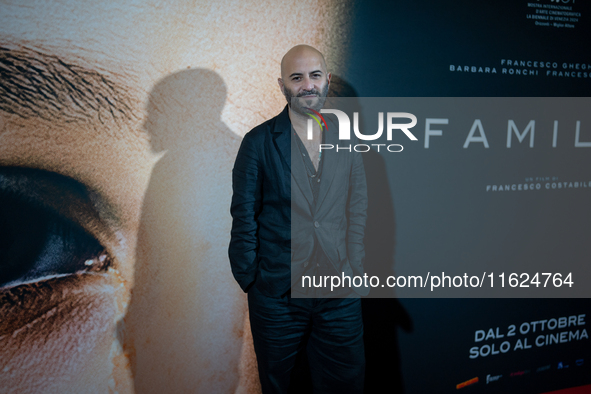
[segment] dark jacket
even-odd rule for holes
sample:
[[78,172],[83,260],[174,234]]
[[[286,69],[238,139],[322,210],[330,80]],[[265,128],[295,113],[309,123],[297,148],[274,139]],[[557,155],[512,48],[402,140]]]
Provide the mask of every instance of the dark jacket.
[[[334,268],[334,275],[362,276],[365,253],[363,242],[365,228],[367,204],[367,189],[362,157],[358,153],[332,149],[323,151],[323,167],[318,200],[314,205],[312,191],[297,146],[291,143],[291,125],[287,106],[279,115],[256,127],[244,136],[233,170],[233,194],[231,208],[233,220],[229,253],[232,273],[245,293],[253,284],[263,295],[278,297],[286,293],[294,280],[300,280],[312,256],[316,239]],[[353,141],[338,141],[338,128],[329,122],[329,130],[325,132],[325,144],[355,145]],[[353,289],[360,294],[367,294],[367,288]]]

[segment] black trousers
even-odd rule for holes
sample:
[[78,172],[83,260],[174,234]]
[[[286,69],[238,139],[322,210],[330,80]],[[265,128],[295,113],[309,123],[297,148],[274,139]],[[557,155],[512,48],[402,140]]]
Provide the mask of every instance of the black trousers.
[[293,298],[288,294],[280,298],[266,297],[254,287],[248,292],[249,314],[263,394],[287,393],[290,377],[298,352],[306,345],[314,393],[359,394],[363,392],[365,365],[361,303],[359,298]]

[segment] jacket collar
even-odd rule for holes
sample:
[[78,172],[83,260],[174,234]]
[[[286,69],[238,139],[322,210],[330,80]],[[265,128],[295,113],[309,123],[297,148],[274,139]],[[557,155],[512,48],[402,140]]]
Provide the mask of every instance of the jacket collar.
[[292,129],[288,111],[288,106],[286,105],[284,109],[280,114],[276,116],[274,125],[271,128],[272,135],[277,148],[280,153],[287,168],[291,171],[291,129]]
[[288,136],[291,129],[291,121],[289,117],[289,108],[287,104],[281,113],[277,115],[276,120],[275,126],[272,130],[273,133],[278,133],[287,132]]

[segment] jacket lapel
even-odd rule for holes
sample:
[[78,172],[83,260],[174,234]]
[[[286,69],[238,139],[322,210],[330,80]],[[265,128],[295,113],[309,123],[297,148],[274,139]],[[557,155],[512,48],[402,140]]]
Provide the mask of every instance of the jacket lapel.
[[[274,129],[274,141],[281,157],[291,173],[292,185],[295,183],[297,187],[305,197],[309,205],[313,206],[313,195],[307,178],[307,174],[297,145],[292,136],[293,132],[288,112],[288,106],[286,106],[281,114],[278,115]],[[291,196],[294,196],[294,189],[292,186]]]
[[291,123],[289,118],[287,105],[282,112],[276,117],[275,124],[272,130],[274,142],[279,152],[282,159],[291,172]]

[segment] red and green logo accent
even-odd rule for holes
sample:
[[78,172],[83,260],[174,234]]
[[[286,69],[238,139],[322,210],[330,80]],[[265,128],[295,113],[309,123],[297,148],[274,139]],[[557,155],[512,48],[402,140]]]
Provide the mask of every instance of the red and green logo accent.
[[321,114],[313,109],[309,108],[306,107],[306,109],[314,113],[315,114],[307,114],[310,116],[317,122],[321,130],[323,129],[323,128],[322,124],[323,124],[327,131],[328,129],[328,128],[325,120]]

